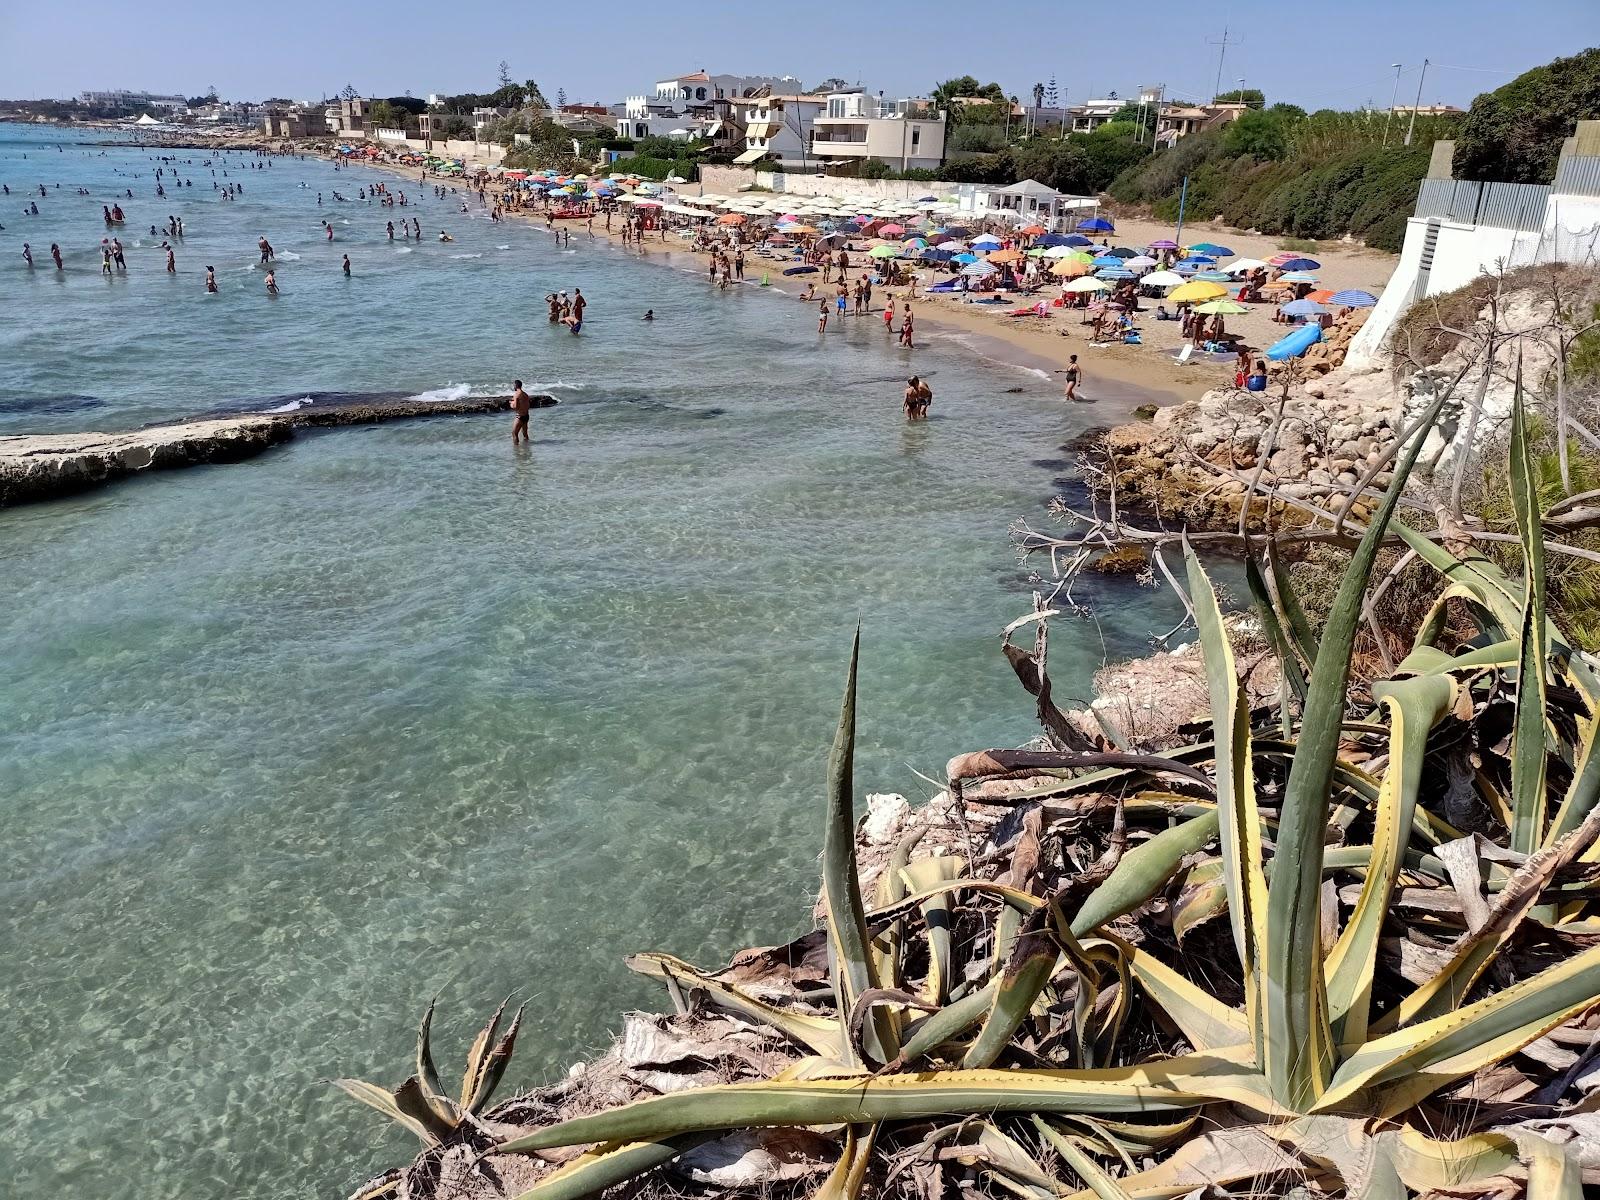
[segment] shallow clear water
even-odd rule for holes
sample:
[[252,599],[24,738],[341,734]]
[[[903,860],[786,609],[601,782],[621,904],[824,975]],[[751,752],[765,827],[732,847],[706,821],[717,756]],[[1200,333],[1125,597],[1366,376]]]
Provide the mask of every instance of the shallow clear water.
[[[514,989],[532,1002],[508,1085],[539,1083],[605,1040],[620,1011],[660,1000],[620,965],[624,952],[659,947],[705,963],[803,928],[815,883],[820,787],[853,621],[864,621],[858,786],[922,797],[950,754],[1030,737],[1029,705],[997,651],[997,630],[1027,607],[1027,573],[1007,548],[1006,524],[1042,511],[1065,467],[1058,446],[1098,414],[1060,405],[1054,384],[932,344],[907,362],[871,321],[814,338],[812,314],[768,289],[712,293],[691,272],[638,263],[576,234],[567,255],[539,231],[431,209],[423,228],[450,227],[458,243],[400,254],[379,240],[385,215],[352,202],[332,252],[316,244],[315,190],[354,192],[375,175],[287,161],[242,175],[250,201],[215,203],[199,166],[187,226],[176,282],[146,246],[130,252],[128,278],[100,281],[94,251],[112,184],[134,187],[130,228],[152,207],[143,152],[54,154],[0,125],[0,179],[92,187],[0,232],[0,431],[114,427],[273,397],[499,387],[514,373],[563,399],[536,416],[533,450],[513,453],[503,418],[469,418],[311,434],[246,464],[155,475],[78,499],[0,513],[0,662],[0,1037],[8,1187],[21,1196],[335,1196],[413,1147],[322,1082],[334,1074],[400,1081],[422,1007],[442,988],[435,1052],[452,1065],[493,1003]],[[1133,652],[1172,613],[1162,598],[1097,578],[1105,624],[1061,627],[1051,645],[1059,695],[1082,695],[1094,665]],[[539,297],[577,283],[592,297],[591,322],[577,340],[547,327]],[[903,424],[895,380],[912,368],[934,373],[935,420]],[[283,296],[270,302],[249,263],[258,231],[302,258],[282,266]],[[74,247],[71,278],[20,270],[20,238]],[[208,298],[192,266],[208,260],[230,283]]]

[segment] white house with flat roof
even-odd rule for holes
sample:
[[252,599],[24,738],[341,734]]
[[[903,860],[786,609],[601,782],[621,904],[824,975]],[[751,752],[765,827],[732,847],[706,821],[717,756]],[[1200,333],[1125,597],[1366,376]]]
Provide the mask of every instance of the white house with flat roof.
[[858,90],[827,94],[824,110],[815,117],[811,150],[828,165],[877,160],[901,170],[938,168],[943,162],[945,150],[946,113],[934,110],[928,100],[919,98],[890,100]]
[[813,144],[817,136],[816,121],[827,109],[826,97],[812,95],[789,94],[728,98],[728,103],[737,114],[735,120],[744,126],[744,150],[733,160],[739,164],[748,164],[770,155],[786,166],[813,168],[819,165],[819,157]]

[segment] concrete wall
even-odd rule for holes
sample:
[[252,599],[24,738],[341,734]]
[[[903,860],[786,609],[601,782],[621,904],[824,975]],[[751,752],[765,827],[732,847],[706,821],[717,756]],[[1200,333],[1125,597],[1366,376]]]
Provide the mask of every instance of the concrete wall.
[[412,137],[391,137],[386,135],[394,131],[380,131],[378,138],[384,147],[390,149],[408,148],[419,153],[432,153],[441,157],[462,159],[469,164],[475,162],[493,166],[505,157],[505,148],[493,143],[458,140],[434,139],[431,150],[423,139]]
[[749,168],[707,165],[700,168],[699,173],[704,192],[731,194],[753,184],[776,191],[799,195],[829,195],[891,200],[914,200],[927,195],[947,196],[954,193],[959,185],[946,181],[869,180],[790,172],[755,171]]

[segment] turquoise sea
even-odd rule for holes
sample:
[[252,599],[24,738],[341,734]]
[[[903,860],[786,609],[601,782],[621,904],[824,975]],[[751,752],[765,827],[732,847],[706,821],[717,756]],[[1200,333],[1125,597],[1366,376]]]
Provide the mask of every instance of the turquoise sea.
[[[621,966],[623,953],[658,947],[707,964],[804,928],[815,883],[822,777],[853,623],[863,622],[859,788],[924,798],[952,753],[1030,738],[1030,706],[998,652],[998,630],[1029,606],[1030,572],[1007,544],[1011,521],[1038,522],[1070,466],[1062,442],[1125,411],[1125,402],[1064,406],[1056,382],[936,338],[912,354],[892,348],[877,321],[843,322],[818,339],[813,311],[773,288],[708,289],[690,263],[643,263],[574,230],[572,244],[429,197],[401,211],[456,242],[386,243],[383,211],[354,197],[379,175],[318,162],[176,152],[194,186],[158,200],[150,150],[87,146],[53,131],[0,125],[0,433],[132,426],[202,412],[362,395],[502,391],[514,375],[562,402],[535,415],[532,450],[512,451],[508,418],[466,418],[310,434],[246,464],[156,475],[71,500],[0,513],[0,1029],[3,1192],[21,1197],[336,1197],[415,1146],[324,1083],[346,1073],[396,1084],[408,1073],[416,1019],[437,991],[436,1054],[452,1063],[494,1003],[514,991],[531,1004],[508,1085],[541,1083],[608,1039],[621,1011],[662,1000]],[[1117,580],[1088,583],[1102,620],[1059,625],[1051,644],[1058,696],[1085,696],[1091,671],[1175,620],[1168,598]],[[582,338],[549,327],[540,298],[579,285],[592,302]],[[121,199],[128,271],[100,278],[101,207]],[[897,381],[914,369],[933,375],[933,420],[904,424]],[[171,213],[186,223],[173,278],[147,228]],[[254,243],[264,233],[279,251],[280,297],[265,296]],[[245,187],[239,201],[219,201],[211,172]]]

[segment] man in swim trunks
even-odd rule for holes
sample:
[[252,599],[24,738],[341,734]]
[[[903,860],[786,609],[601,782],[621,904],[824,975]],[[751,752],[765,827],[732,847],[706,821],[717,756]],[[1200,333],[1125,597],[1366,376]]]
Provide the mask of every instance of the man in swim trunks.
[[258,239],[258,246],[260,253],[260,262],[264,264],[268,263],[274,256],[274,251],[268,240],[263,236]]
[[584,315],[587,305],[587,301],[583,296],[580,288],[575,288],[572,306],[573,332],[577,333],[584,319]]
[[523,389],[523,382],[519,379],[513,382],[513,392],[509,406],[515,414],[512,437],[514,446],[520,437],[525,444],[530,441],[528,429],[531,406],[531,398]]

